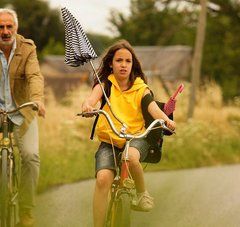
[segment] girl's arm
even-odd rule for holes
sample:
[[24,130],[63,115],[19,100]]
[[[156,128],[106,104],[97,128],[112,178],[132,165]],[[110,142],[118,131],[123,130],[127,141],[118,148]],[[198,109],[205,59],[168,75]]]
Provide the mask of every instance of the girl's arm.
[[101,100],[103,93],[100,85],[98,83],[92,90],[92,91],[89,97],[88,97],[83,101],[82,106],[82,112],[90,112],[94,110],[94,108],[98,102],[99,101]]
[[[172,130],[174,130],[176,126],[175,122],[168,118],[168,117],[159,107],[155,101],[152,101],[148,106],[148,111],[153,118],[156,119],[163,119],[166,123],[167,127],[168,127]],[[150,93],[149,89],[146,89],[143,96],[147,95],[145,94],[150,94]]]

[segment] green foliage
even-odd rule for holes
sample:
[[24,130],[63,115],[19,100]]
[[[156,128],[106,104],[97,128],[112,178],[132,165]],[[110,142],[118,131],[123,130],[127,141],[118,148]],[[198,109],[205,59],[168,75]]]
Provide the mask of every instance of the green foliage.
[[44,49],[43,49],[41,54],[44,56],[47,55],[64,55],[65,51],[65,48],[63,43],[61,42],[55,41],[53,37],[52,36],[49,40],[49,41],[45,47],[44,45]]
[[[5,0],[0,2],[0,7],[10,6],[14,8],[18,14],[19,24],[19,30],[18,32],[27,38],[30,38],[34,40],[37,46],[40,58],[45,57],[43,56],[49,54],[56,55],[62,55],[65,53],[64,34],[64,26],[60,15],[60,11],[55,9],[51,9],[47,1],[39,0],[30,1],[26,0]],[[91,33],[87,35],[94,48],[99,56],[113,41],[111,37]]]
[[92,45],[97,54],[98,55],[99,55],[108,47],[109,47],[110,43],[111,45],[113,41],[113,38],[107,37],[109,36],[95,34],[91,33],[88,33],[87,36],[89,38],[90,42]]
[[160,3],[156,0],[131,0],[130,12],[130,16],[126,17],[122,12],[112,11],[110,21],[119,34],[119,38],[124,38],[130,41],[134,45],[161,45],[184,44],[192,44],[194,40],[194,27],[191,25],[197,21],[192,20],[192,15],[186,12],[183,18],[183,12],[180,12],[175,9],[168,6],[168,3]]
[[0,7],[3,8],[1,7],[5,7],[9,4],[9,0],[1,0],[0,3]]
[[[123,38],[127,39],[134,45],[173,45],[180,44],[194,46],[197,22],[199,9],[196,2],[188,3],[188,7],[182,8],[183,1],[178,1],[170,0],[166,1],[152,0],[131,0],[130,11],[130,16],[125,16],[122,12],[112,11],[110,21],[113,27],[119,34],[119,38]],[[240,5],[239,1],[211,0],[219,6],[219,10],[208,8],[208,14],[207,25],[202,68],[202,80],[205,77],[216,80],[223,87],[223,95],[225,100],[231,99],[236,96],[240,96],[240,47],[239,43],[240,27]]]
[[240,47],[239,43],[240,25],[239,27],[240,19],[240,4],[232,3],[224,1],[216,1],[221,7],[220,12],[209,13],[207,28],[205,50],[204,48],[203,69],[203,74],[215,79],[215,80],[219,82],[223,90],[224,99],[228,100],[236,96],[240,96],[240,64],[239,66],[240,58]]
[[[163,153],[162,158],[160,164],[152,164],[147,167],[149,171],[162,169],[165,170],[175,169],[190,168],[227,164],[240,163],[240,143],[238,137],[239,133],[235,135],[221,132],[218,128],[214,127],[209,128],[207,123],[199,122],[193,122],[186,125],[180,124],[182,125],[178,126],[178,130],[177,134],[172,137],[165,137],[163,149]],[[240,123],[239,118],[237,123]]]
[[39,53],[44,49],[44,47],[50,43],[52,38],[56,42],[64,43],[64,29],[63,24],[60,17],[60,11],[50,8],[48,2],[41,0],[36,0],[32,1],[26,0],[5,0],[3,5],[1,2],[2,7],[11,5],[15,11],[16,9],[17,15],[18,13],[19,27],[18,32],[27,38],[33,39],[37,46]]

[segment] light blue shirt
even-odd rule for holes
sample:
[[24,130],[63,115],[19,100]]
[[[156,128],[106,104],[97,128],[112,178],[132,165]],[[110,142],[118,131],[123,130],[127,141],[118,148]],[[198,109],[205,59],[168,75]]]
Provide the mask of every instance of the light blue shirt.
[[[16,108],[16,105],[13,99],[11,94],[10,83],[9,75],[8,71],[9,69],[9,65],[14,55],[14,54],[16,47],[16,40],[15,40],[12,48],[8,62],[3,52],[0,49],[0,59],[2,67],[1,77],[0,86],[0,108],[4,110],[8,111],[12,110]],[[19,113],[21,112],[16,112],[18,113],[12,114],[8,116],[14,124],[19,125],[20,125],[23,123],[24,117]]]

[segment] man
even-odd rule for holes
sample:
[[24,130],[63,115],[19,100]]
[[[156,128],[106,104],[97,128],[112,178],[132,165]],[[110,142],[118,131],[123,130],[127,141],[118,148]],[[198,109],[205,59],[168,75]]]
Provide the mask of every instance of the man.
[[[18,21],[16,12],[9,9],[0,9],[0,108],[10,110],[26,102],[33,101],[39,106],[38,115],[44,117],[45,115],[45,108],[43,102],[43,94],[44,80],[41,74],[36,52],[36,47],[33,41],[25,38],[17,33],[18,27]],[[9,116],[10,120],[14,123],[14,134],[21,156],[22,160],[21,175],[19,193],[19,206],[20,226],[33,226],[34,220],[32,216],[32,210],[35,205],[35,195],[38,179],[40,162],[38,148],[38,127],[36,113],[29,108],[24,108],[19,113]]]

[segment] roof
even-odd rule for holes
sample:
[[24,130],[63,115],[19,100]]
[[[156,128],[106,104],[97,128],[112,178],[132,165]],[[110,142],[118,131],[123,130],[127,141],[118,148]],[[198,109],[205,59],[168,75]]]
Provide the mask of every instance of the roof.
[[[170,81],[178,79],[185,79],[188,77],[192,55],[192,48],[188,46],[183,46],[178,45],[174,46],[168,46],[164,47],[160,46],[133,46],[134,50],[142,66],[143,71],[145,72],[147,76],[159,75],[163,78],[161,79]],[[58,56],[50,55],[45,57],[43,62],[41,64],[41,69],[43,74],[47,77],[65,77],[69,75],[79,77],[82,72],[92,72],[92,69],[89,63],[83,65],[79,67],[72,67],[67,65],[64,61],[65,57],[63,56]],[[93,61],[94,66],[97,68],[101,59],[101,56]]]
[[90,70],[89,66],[86,66],[86,63],[84,66],[80,67],[74,67],[68,66],[65,62],[65,56],[63,55],[47,55],[41,63],[40,65],[42,73],[47,77],[59,77],[74,76],[79,77],[79,74],[80,76],[82,72],[85,72]]
[[185,79],[188,77],[190,66],[192,55],[192,48],[188,46],[182,46],[176,45],[178,46],[168,46],[164,47],[158,46],[134,46],[134,50],[141,64],[143,69],[147,76],[152,75],[159,75],[165,80]]

